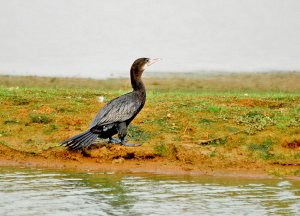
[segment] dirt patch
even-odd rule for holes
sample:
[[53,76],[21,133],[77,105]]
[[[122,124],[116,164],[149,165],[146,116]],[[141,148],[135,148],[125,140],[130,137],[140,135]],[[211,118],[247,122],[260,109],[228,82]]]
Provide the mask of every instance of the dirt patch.
[[291,149],[295,149],[300,148],[300,140],[294,140],[290,142],[287,142],[287,141],[282,144],[283,147]]
[[63,123],[70,126],[78,126],[82,125],[83,121],[81,118],[75,117],[64,117],[66,118],[62,119],[62,123]]
[[[99,171],[138,172],[146,172],[164,174],[205,175],[238,177],[257,178],[268,178],[270,173],[265,170],[276,170],[280,164],[275,164],[271,165],[263,164],[253,161],[248,161],[242,157],[236,161],[236,155],[229,155],[222,161],[215,158],[209,158],[204,151],[198,151],[190,145],[185,147],[183,146],[177,147],[176,158],[170,158],[162,157],[146,147],[101,146],[99,146],[84,152],[79,151],[75,152],[71,152],[61,147],[57,147],[51,148],[40,153],[32,153],[23,151],[19,151],[0,144],[0,165],[5,166],[18,166],[37,167],[56,168],[71,169],[85,171]],[[208,151],[215,151],[215,149],[208,148]],[[287,167],[287,169],[292,169],[292,167]],[[192,154],[187,153],[192,151]]]
[[273,109],[278,109],[284,107],[285,105],[283,102],[271,100],[251,98],[245,98],[241,99],[234,99],[234,101],[232,102],[235,106],[246,107],[267,107]]

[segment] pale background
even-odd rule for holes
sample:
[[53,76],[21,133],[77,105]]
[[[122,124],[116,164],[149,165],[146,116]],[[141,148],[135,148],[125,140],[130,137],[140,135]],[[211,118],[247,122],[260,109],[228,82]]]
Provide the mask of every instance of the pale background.
[[219,71],[229,72],[234,71],[300,71],[300,0],[294,0],[125,0],[106,0],[0,0],[0,74],[22,75],[58,76],[105,78],[111,76],[127,75],[131,64],[137,57],[160,57],[164,59],[160,64],[152,65],[150,72],[186,72]]

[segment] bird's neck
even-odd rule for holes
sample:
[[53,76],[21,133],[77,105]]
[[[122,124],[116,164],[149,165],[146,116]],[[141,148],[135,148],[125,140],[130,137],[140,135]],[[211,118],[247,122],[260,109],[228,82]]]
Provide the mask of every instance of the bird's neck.
[[136,68],[132,68],[130,72],[131,80],[131,84],[134,91],[138,91],[142,93],[145,93],[146,90],[143,82],[141,78],[141,73],[138,72],[140,71],[136,71]]

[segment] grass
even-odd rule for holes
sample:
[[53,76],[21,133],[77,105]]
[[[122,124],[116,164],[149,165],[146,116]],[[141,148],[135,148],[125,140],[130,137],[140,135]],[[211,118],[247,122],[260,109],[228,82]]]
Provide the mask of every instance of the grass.
[[249,145],[249,149],[252,151],[256,151],[260,153],[260,157],[266,160],[272,158],[273,154],[270,153],[270,149],[271,150],[273,145],[273,141],[272,140],[268,138],[269,139],[264,140],[262,144],[253,144]]
[[131,139],[135,141],[143,143],[148,141],[150,139],[151,135],[150,133],[143,130],[140,126],[136,125],[130,125],[128,129],[128,134],[127,134],[129,139]]
[[38,123],[47,124],[51,122],[52,122],[52,120],[49,116],[44,114],[40,114],[30,113],[29,116],[31,120],[32,123]]
[[[296,144],[300,139],[300,88],[298,84],[300,80],[300,74],[293,73],[288,76],[265,74],[248,77],[245,84],[243,75],[226,76],[219,80],[220,75],[210,78],[200,76],[189,79],[181,77],[158,79],[146,78],[147,94],[147,101],[145,107],[132,123],[129,129],[127,140],[142,144],[155,152],[158,156],[193,164],[202,163],[206,159],[208,163],[231,164],[243,160],[250,166],[249,162],[257,163],[257,159],[261,159],[260,163],[281,165],[291,164],[300,166],[300,149]],[[113,98],[130,91],[130,85],[126,79],[101,81],[73,79],[44,78],[46,79],[19,77],[13,79],[9,77],[0,77],[1,84],[0,91],[1,114],[0,119],[0,142],[13,148],[38,152],[57,145],[61,141],[87,129],[90,122],[99,109]],[[199,141],[218,138],[224,137],[211,142],[207,145],[199,145]],[[262,80],[271,82],[270,89],[262,85]],[[100,96],[104,96],[105,102],[101,103],[96,99]],[[229,136],[227,135],[241,130],[246,132]],[[281,80],[284,85],[274,85]]]
[[251,111],[241,116],[238,116],[236,122],[241,125],[249,125],[247,132],[250,134],[254,134],[258,131],[262,131],[263,130],[267,127],[270,126],[275,125],[275,122],[273,116],[269,116],[269,114],[265,114],[261,111]]
[[160,143],[158,144],[154,147],[154,148],[156,152],[156,154],[160,156],[164,156],[166,154],[167,150],[167,148],[165,144]]

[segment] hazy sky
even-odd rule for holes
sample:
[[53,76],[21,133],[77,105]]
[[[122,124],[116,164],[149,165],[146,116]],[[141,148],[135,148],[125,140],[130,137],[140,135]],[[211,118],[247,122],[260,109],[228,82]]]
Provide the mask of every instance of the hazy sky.
[[186,71],[219,70],[233,71],[292,70],[300,70],[300,0],[294,0],[125,0],[20,0],[0,0],[0,74],[30,74],[37,75],[60,76],[104,77],[111,74],[128,73],[131,64],[137,57],[160,57],[164,59],[160,64],[153,65],[151,71],[177,72]]

